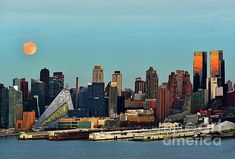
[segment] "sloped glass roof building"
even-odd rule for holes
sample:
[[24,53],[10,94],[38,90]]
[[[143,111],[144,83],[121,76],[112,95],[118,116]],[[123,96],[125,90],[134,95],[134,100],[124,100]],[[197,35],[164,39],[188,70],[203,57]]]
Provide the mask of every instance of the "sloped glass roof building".
[[47,126],[62,117],[66,117],[68,115],[68,111],[70,110],[74,110],[74,109],[69,89],[65,88],[59,94],[48,107],[36,123],[34,127],[36,128],[43,127]]

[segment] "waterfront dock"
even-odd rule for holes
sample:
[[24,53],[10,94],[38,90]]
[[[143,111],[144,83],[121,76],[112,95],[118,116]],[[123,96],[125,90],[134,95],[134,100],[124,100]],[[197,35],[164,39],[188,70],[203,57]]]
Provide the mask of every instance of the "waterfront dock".
[[45,139],[54,141],[67,140],[88,140],[95,141],[118,140],[122,140],[143,141],[147,141],[160,140],[178,138],[187,138],[191,137],[196,139],[199,138],[212,137],[210,138],[219,137],[223,138],[226,137],[235,137],[235,124],[230,122],[224,122],[216,125],[212,124],[206,126],[196,127],[187,127],[183,128],[183,127],[178,125],[171,127],[162,127],[150,129],[137,129],[133,130],[119,129],[114,129],[116,130],[98,128],[96,129],[76,129],[62,130],[48,131],[21,133],[19,137],[20,140],[34,140]]
[[194,137],[197,131],[196,129],[182,129],[182,127],[178,127],[176,128],[171,128],[173,129],[165,128],[159,128],[149,129],[133,130],[121,131],[103,132],[93,133],[89,136],[89,140],[95,141],[114,140],[119,140],[124,139],[137,141],[154,140],[161,140],[167,138],[186,137]]
[[[112,140],[129,139],[133,139],[135,135],[141,133],[146,132],[151,130],[149,129],[142,129],[138,130],[132,130],[116,131],[111,131],[103,132],[93,133],[89,135],[89,140],[93,141],[97,141]],[[150,129],[153,130],[155,129]]]
[[146,141],[159,140],[177,138],[184,138],[191,137],[195,138],[199,136],[207,136],[207,135],[210,131],[211,133],[212,127],[208,126],[210,127],[187,128],[178,127],[168,128],[158,128],[150,129],[132,130],[120,131],[102,132],[94,133],[90,134],[89,139],[89,140],[96,141],[115,140],[119,140],[123,139],[137,141]]

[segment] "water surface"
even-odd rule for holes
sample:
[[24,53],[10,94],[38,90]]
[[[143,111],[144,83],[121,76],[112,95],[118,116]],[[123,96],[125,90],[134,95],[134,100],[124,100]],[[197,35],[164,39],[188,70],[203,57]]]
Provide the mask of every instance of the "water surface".
[[102,142],[80,141],[64,141],[60,142],[56,141],[39,140],[35,141],[21,141],[14,139],[0,139],[0,159],[92,159],[90,158],[99,159],[156,159],[166,159],[177,158],[200,159],[204,158],[209,159],[234,159],[235,155],[235,139],[227,139],[222,141],[221,146],[214,145],[212,141],[208,142],[212,145],[208,146],[204,144],[200,146],[201,145],[192,144],[192,146],[187,145],[183,145],[181,141],[181,146],[168,146],[164,145],[162,141],[146,142],[117,141],[109,142]]

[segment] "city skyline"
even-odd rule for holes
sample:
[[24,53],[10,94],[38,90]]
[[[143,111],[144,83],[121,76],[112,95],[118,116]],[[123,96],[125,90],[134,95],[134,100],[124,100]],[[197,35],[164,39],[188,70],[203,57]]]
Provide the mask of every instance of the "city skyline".
[[[192,64],[192,71],[184,70],[185,71],[189,72],[191,82],[194,83],[195,74],[203,68],[199,68],[202,63],[200,60],[202,60],[201,54],[206,53],[206,57],[204,61],[206,64],[204,69],[208,72],[206,78],[210,78],[212,70],[211,62],[213,66],[214,56],[211,56],[211,53],[214,54],[217,52],[220,54],[222,53],[222,60],[224,56],[224,51],[222,50],[211,50],[209,51],[208,52],[208,56],[206,51],[195,51],[192,54],[193,63]],[[76,78],[79,78],[79,82],[78,85],[81,86],[87,86],[94,82],[104,82],[106,86],[111,80],[112,82],[114,76],[113,72],[120,72],[118,69],[113,71],[110,75],[106,75],[105,71],[102,65],[94,65],[93,68],[90,73],[91,75],[91,79],[84,84],[80,84],[80,76],[72,77],[72,83],[69,83],[69,82],[65,80],[65,84],[69,86],[71,88],[75,88],[76,86]],[[40,70],[43,71],[43,70],[50,71],[46,73],[48,74],[46,75],[54,77],[54,74],[61,73],[65,73],[66,75],[66,72],[58,71],[60,70],[53,71],[49,68],[44,67],[37,71],[37,74],[38,78],[32,77],[27,78],[22,76],[16,77],[10,79],[10,84],[8,85],[5,83],[1,83],[7,86],[14,86],[15,79],[22,79],[26,80],[31,84],[30,80],[35,80],[44,81],[41,78],[40,73],[41,75]],[[175,71],[180,71],[184,69],[178,69],[170,71],[165,81],[162,81],[157,69],[155,69],[155,67],[151,66],[147,67],[149,68],[153,68],[157,73],[159,86],[161,86],[168,81],[168,77],[171,73]],[[135,82],[136,78],[143,78],[144,82],[146,79],[146,73],[142,76],[138,75],[140,76],[133,77],[134,80],[130,80],[129,83],[132,83],[130,87],[124,87],[126,86],[124,82],[122,89],[123,91],[124,89],[125,88],[131,88],[134,92],[135,90]],[[230,81],[235,82],[235,80],[229,79],[226,78],[227,76],[227,67],[225,73],[225,79],[224,83],[228,81]],[[105,76],[111,76],[111,77],[110,81],[106,81],[104,79],[108,78]],[[208,81],[204,80],[205,84]],[[225,68],[227,63],[225,61]],[[123,77],[122,76],[122,81],[123,81]],[[66,79],[64,74],[64,78]],[[144,71],[146,72],[147,69]],[[94,72],[99,71],[96,73]],[[205,87],[202,88],[205,89]],[[144,73],[139,73],[142,74]]]
[[[71,115],[98,117],[114,117],[122,113],[130,106],[140,107],[141,105],[146,109],[146,102],[148,102],[148,109],[154,111],[156,121],[161,122],[165,121],[165,116],[173,115],[181,112],[194,113],[199,112],[203,109],[208,108],[217,109],[226,108],[223,106],[229,106],[234,105],[235,93],[234,87],[231,81],[226,82],[224,77],[225,75],[225,59],[222,58],[224,54],[223,50],[212,50],[210,51],[209,66],[207,61],[207,52],[194,51],[193,69],[194,71],[192,84],[188,70],[177,70],[169,74],[168,82],[160,84],[158,73],[151,65],[146,72],[146,81],[142,81],[138,76],[135,81],[135,90],[127,89],[122,87],[122,75],[121,71],[115,71],[112,75],[112,81],[105,85],[104,80],[104,73],[102,65],[95,65],[92,72],[92,82],[85,87],[81,87],[81,92],[79,92],[79,77],[76,77],[75,88],[70,89],[65,84],[63,72],[53,72],[53,76],[51,76],[50,70],[46,68],[42,68],[40,72],[40,80],[31,78],[31,88],[29,91],[29,82],[24,78],[20,79],[16,78],[13,79],[13,86],[5,87],[1,84],[1,108],[2,127],[6,127],[7,121],[9,126],[14,127],[17,119],[22,119],[22,112],[34,111],[37,118],[41,117],[48,108],[54,108],[53,103],[58,96],[58,99],[63,98],[63,92],[67,92],[65,96],[70,99],[76,109]],[[60,109],[53,114],[48,123],[50,123],[60,116],[69,115],[68,104],[59,104]],[[208,65],[211,74],[207,76]],[[9,121],[5,120],[8,113]]]
[[38,159],[49,158],[63,159],[86,158],[106,159],[111,158],[133,158],[137,159],[150,158],[212,158],[232,158],[235,154],[235,45],[235,17],[235,0],[86,0],[0,0],[0,122],[0,158]]
[[[235,57],[233,43],[235,37],[231,36],[235,33],[233,20],[235,16],[233,7],[235,2],[231,1],[227,1],[219,2],[214,0],[190,2],[183,0],[176,2],[153,0],[141,2],[133,0],[123,2],[112,0],[105,0],[103,4],[96,0],[89,2],[68,0],[59,2],[53,0],[47,3],[47,8],[43,4],[47,1],[33,2],[28,0],[24,0],[20,2],[14,2],[7,0],[3,0],[0,9],[0,18],[4,23],[0,27],[1,38],[0,49],[2,57],[0,60],[0,70],[2,73],[0,82],[11,86],[11,79],[17,77],[19,78],[24,77],[29,80],[32,77],[39,79],[38,70],[45,67],[49,68],[52,72],[57,71],[65,72],[65,79],[72,88],[74,84],[75,77],[80,76],[80,85],[86,85],[91,79],[91,72],[94,65],[102,65],[104,69],[105,82],[107,83],[112,80],[112,72],[119,69],[123,75],[123,87],[129,87],[134,88],[134,84],[135,78],[139,76],[144,78],[146,69],[151,65],[157,70],[161,82],[167,81],[168,74],[176,69],[189,71],[191,75],[193,74],[192,63],[192,51],[224,50],[224,59],[227,59],[226,64],[226,79],[230,79],[234,82],[234,69],[235,65],[233,61]],[[25,56],[22,52],[22,44],[27,41],[34,41],[38,46],[38,52],[33,56]],[[3,70],[7,67],[8,71]]]

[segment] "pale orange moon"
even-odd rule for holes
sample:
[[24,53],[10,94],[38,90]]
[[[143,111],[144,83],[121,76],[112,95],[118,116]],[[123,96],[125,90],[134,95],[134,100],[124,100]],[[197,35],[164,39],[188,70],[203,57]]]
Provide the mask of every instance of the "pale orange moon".
[[23,51],[25,55],[34,55],[36,53],[37,49],[37,45],[33,42],[28,42],[24,43],[23,47]]

